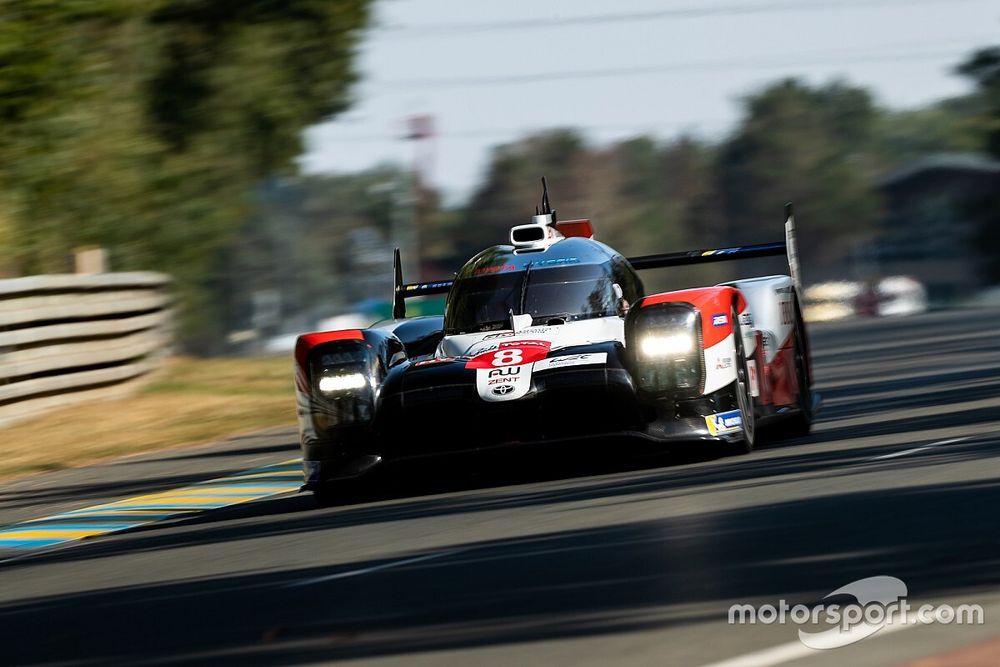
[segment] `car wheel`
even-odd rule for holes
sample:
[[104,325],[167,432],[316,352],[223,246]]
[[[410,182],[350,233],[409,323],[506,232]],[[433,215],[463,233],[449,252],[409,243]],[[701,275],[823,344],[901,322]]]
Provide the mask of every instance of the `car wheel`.
[[811,384],[804,327],[804,323],[796,300],[795,315],[796,315],[794,332],[796,349],[794,358],[795,362],[797,384],[799,388],[797,404],[798,410],[794,416],[789,418],[781,432],[783,437],[803,437],[809,435],[813,420],[813,412]]
[[318,507],[328,507],[350,503],[358,496],[361,490],[359,482],[353,479],[339,479],[319,484],[311,491]]
[[733,324],[733,332],[736,351],[736,357],[735,361],[736,373],[735,390],[737,403],[741,413],[742,429],[742,441],[736,444],[735,449],[738,453],[748,453],[753,450],[756,443],[756,417],[749,379],[749,371],[737,309],[735,305],[731,310],[731,320]]

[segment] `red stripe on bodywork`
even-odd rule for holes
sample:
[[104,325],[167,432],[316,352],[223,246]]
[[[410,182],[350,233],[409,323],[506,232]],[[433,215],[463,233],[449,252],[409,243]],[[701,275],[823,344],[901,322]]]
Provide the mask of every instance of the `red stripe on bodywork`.
[[[467,362],[465,367],[469,369],[492,368],[528,364],[545,358],[550,350],[552,342],[536,340],[523,340],[500,342],[497,348],[486,351],[474,357]],[[517,358],[517,362],[505,361],[512,358]],[[511,355],[516,350],[516,357]],[[510,351],[505,356],[504,351]]]
[[560,221],[556,223],[556,228],[563,236],[568,238],[572,237],[593,238],[594,233],[592,224],[589,219],[581,219],[577,220],[572,220]]
[[[711,287],[676,291],[647,296],[638,304],[642,307],[665,303],[685,303],[694,306],[701,318],[704,348],[708,348],[725,340],[733,332],[733,324],[730,320],[730,310],[735,296],[738,314],[746,310],[746,303],[740,291],[730,287]],[[726,325],[718,326],[713,325],[713,317],[721,314],[726,315]]]
[[352,329],[350,330],[342,330],[304,334],[297,339],[295,351],[295,358],[300,367],[304,368],[308,354],[312,349],[318,345],[329,342],[345,340],[350,340],[363,341],[364,338],[362,330]]
[[798,380],[795,367],[795,339],[794,331],[780,345],[772,361],[765,366],[765,372],[770,389],[771,399],[774,405],[790,405],[797,402],[799,391]]

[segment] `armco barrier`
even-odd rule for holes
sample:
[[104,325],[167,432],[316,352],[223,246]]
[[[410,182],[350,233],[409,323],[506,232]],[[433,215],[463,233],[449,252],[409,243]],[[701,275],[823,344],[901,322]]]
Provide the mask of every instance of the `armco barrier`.
[[170,277],[158,273],[136,272],[86,275],[50,275],[0,280],[0,427],[81,400],[112,398],[134,390],[162,363],[171,345]]

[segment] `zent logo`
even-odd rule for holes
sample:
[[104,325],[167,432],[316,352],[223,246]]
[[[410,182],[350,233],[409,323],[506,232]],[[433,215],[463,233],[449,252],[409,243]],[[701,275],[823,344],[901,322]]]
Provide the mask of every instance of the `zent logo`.
[[722,327],[728,325],[728,316],[723,313],[718,314],[714,314],[712,317],[712,323],[714,327]]

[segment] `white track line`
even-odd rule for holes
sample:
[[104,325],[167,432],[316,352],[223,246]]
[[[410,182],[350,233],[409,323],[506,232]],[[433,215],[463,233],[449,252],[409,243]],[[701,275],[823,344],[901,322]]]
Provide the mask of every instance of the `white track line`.
[[922,451],[939,446],[951,444],[967,440],[972,436],[953,438],[930,443],[914,448],[879,456],[873,457],[867,460],[872,461],[883,460],[895,458]]
[[[132,605],[167,600],[172,600],[233,593],[251,590],[298,587],[326,581],[353,577],[419,562],[426,561],[469,550],[469,548],[458,548],[389,562],[374,566],[356,569],[325,576],[300,580],[272,582],[260,582],[214,588],[210,586],[186,592],[173,591],[168,594],[136,595],[118,603],[117,606]],[[68,600],[92,598],[98,591],[89,590],[60,596],[58,600],[48,604],[45,608],[54,608]],[[21,613],[20,609],[16,607],[11,610],[0,609],[0,617]],[[101,603],[105,606],[110,603]]]
[[312,578],[297,581],[286,585],[287,588],[311,585],[333,580],[353,577],[424,561],[432,560],[457,553],[466,549],[453,549],[381,564],[373,566]]
[[[793,641],[766,649],[753,652],[705,665],[702,667],[770,667],[791,661],[820,654],[827,654],[827,650],[814,649],[806,646],[799,641]],[[887,634],[910,628],[918,627],[921,623],[917,620],[916,615],[909,615],[905,623],[896,623],[885,626],[868,639],[881,637]]]

